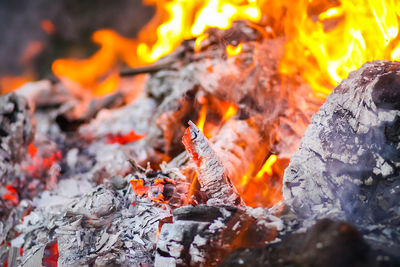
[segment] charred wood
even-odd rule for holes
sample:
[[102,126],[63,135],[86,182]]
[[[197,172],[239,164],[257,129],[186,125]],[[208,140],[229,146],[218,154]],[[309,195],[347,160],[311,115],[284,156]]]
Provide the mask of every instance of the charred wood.
[[236,250],[230,253],[219,266],[293,266],[297,267],[304,266],[349,266],[396,266],[399,262],[384,253],[372,250],[354,226],[348,223],[324,219],[319,221],[305,233],[292,234],[281,242],[267,245],[265,248],[249,249],[242,249]]

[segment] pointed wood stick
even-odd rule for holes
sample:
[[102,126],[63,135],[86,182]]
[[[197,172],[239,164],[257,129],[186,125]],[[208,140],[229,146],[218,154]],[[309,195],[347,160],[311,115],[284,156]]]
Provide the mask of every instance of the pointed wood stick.
[[245,205],[233,184],[231,182],[223,165],[210,145],[207,139],[204,135],[192,121],[189,121],[189,126],[186,130],[184,135],[182,141],[186,149],[190,154],[198,167],[199,173],[198,180],[201,186],[201,190],[205,192],[208,198],[207,204],[220,205]]

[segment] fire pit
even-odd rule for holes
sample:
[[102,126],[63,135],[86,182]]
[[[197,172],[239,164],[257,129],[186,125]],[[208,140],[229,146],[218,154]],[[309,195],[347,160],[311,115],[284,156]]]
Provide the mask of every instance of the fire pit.
[[5,88],[8,93],[0,96],[0,240],[0,261],[8,266],[400,266],[400,144],[400,62],[393,61],[400,57],[399,30],[400,5],[390,2],[285,1],[278,3],[248,1],[157,1],[156,16],[133,41],[107,29],[96,31],[92,39],[102,47],[86,60],[58,59],[52,65],[53,77],[30,82],[18,88]]

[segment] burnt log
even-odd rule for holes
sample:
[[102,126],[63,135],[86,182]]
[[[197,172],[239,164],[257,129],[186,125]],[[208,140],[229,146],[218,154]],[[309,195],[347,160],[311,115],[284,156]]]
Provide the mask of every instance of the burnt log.
[[376,251],[372,251],[361,235],[354,226],[348,223],[324,219],[319,221],[305,233],[298,233],[288,236],[284,241],[268,245],[264,248],[248,249],[241,249],[233,251],[229,254],[219,266],[221,267],[242,266],[292,266],[296,267],[305,266],[344,266],[366,266],[370,267],[375,266],[396,266],[397,263],[387,255]]
[[326,102],[314,116],[302,140],[299,151],[294,154],[284,176],[283,192],[286,202],[303,221],[303,226],[308,227],[318,219],[324,217],[334,218],[354,223],[369,243],[376,247],[382,246],[388,251],[400,251],[400,210],[398,206],[400,199],[400,108],[400,62],[376,61],[364,65],[358,70],[350,74],[348,79],[342,81],[333,91]]

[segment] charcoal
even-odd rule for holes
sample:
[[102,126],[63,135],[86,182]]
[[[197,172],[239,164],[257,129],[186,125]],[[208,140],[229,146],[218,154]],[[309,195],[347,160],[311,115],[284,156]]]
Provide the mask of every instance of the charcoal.
[[256,210],[250,209],[246,211],[230,206],[221,206],[221,207],[203,205],[187,206],[173,210],[173,223],[165,223],[162,227],[158,239],[155,260],[155,266],[216,266],[225,256],[231,250],[240,246],[251,247],[260,247],[273,240],[276,232],[278,219],[264,210],[260,209]]
[[283,192],[286,202],[302,220],[303,226],[308,227],[320,218],[327,217],[354,223],[370,244],[376,247],[382,246],[388,250],[400,251],[400,212],[398,205],[400,198],[400,181],[399,177],[400,165],[400,116],[398,92],[400,88],[400,62],[374,61],[363,65],[360,69],[352,73],[335,88],[325,103],[313,117],[311,125],[307,128],[299,149],[293,156],[284,176]]
[[348,223],[326,219],[322,219],[315,224],[305,233],[297,233],[289,236],[281,242],[270,244],[263,248],[249,249],[249,248],[232,251],[219,266],[221,267],[230,266],[291,266],[295,267],[300,266],[372,266],[397,266],[398,262],[390,256],[377,251],[372,251],[371,249],[354,226]]

